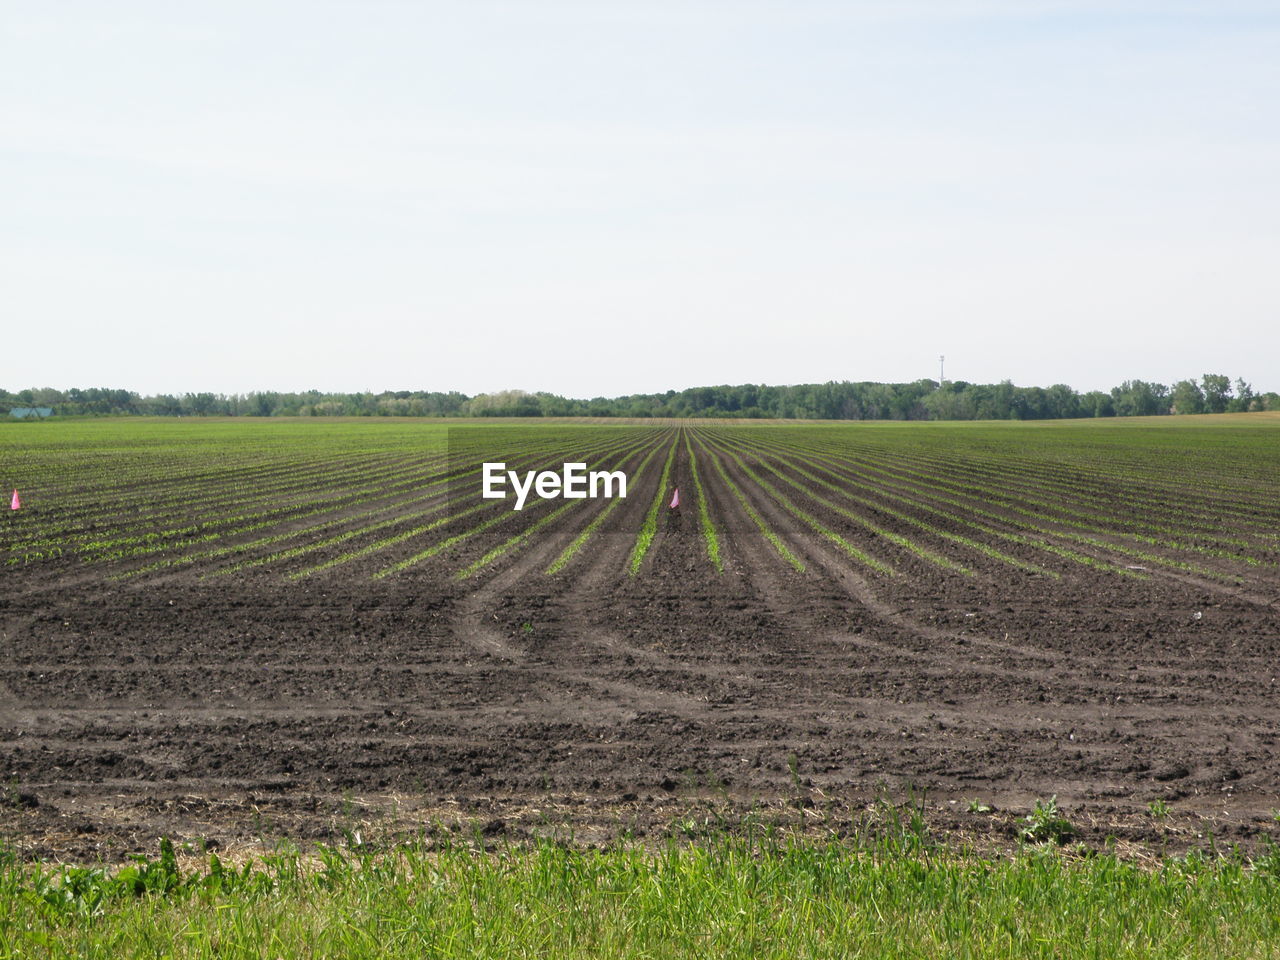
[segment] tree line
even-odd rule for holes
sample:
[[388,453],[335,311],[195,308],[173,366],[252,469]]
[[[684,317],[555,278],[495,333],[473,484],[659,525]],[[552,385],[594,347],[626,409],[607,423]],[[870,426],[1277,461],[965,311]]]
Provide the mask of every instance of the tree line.
[[1045,388],[1016,386],[1009,381],[988,384],[922,379],[911,383],[835,382],[783,386],[745,385],[694,387],[679,391],[584,400],[513,390],[469,396],[458,392],[394,391],[355,393],[262,391],[243,394],[188,393],[144,396],[129,390],[97,388],[60,390],[36,387],[11,393],[0,389],[0,407],[47,406],[58,415],[231,416],[325,416],[704,417],[869,420],[908,420],[1047,419],[1138,416],[1280,410],[1280,395],[1274,392],[1258,393],[1241,379],[1207,373],[1198,380],[1190,379],[1167,385],[1130,379],[1108,391],[1079,392],[1062,383]]

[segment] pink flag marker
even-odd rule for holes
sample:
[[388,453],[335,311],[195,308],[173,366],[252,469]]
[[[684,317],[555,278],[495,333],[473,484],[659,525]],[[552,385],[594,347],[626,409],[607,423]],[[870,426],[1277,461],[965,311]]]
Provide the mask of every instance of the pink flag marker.
[[18,511],[21,507],[21,500],[18,491],[14,489],[11,502],[11,511]]
[[[670,504],[670,508],[674,509],[679,507],[679,491],[677,486],[674,491],[674,494]],[[15,494],[16,497],[16,491]]]

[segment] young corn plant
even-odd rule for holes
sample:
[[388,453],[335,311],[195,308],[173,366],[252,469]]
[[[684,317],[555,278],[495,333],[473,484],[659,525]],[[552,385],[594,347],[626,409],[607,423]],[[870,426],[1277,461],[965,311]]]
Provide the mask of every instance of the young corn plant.
[[697,498],[700,523],[708,557],[718,573],[723,573],[723,564],[720,554],[720,548],[718,535],[710,516],[704,489],[699,475],[696,455],[692,447],[688,434],[685,433],[685,444],[690,460],[691,473]]
[[672,440],[658,486],[657,492],[642,525],[631,554],[628,567],[629,574],[633,577],[637,574],[656,535],[658,514],[664,502],[669,483],[671,470],[678,442],[677,438]]

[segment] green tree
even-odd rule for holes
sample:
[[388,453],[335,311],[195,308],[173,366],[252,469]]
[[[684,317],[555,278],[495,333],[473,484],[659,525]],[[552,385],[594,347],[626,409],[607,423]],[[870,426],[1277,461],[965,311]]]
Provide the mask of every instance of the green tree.
[[1150,383],[1139,380],[1127,381],[1112,390],[1113,407],[1117,416],[1147,416],[1167,413],[1169,408],[1169,390],[1164,384]]
[[1081,399],[1074,389],[1064,384],[1053,384],[1046,392],[1046,416],[1053,418],[1075,418],[1081,416]]
[[1228,405],[1228,410],[1232,412],[1246,412],[1253,408],[1253,404],[1256,398],[1251,385],[1247,383],[1241,378],[1237,378],[1235,385],[1235,395]]
[[1202,377],[1202,384],[1205,410],[1209,413],[1220,413],[1226,411],[1231,395],[1231,383],[1229,377],[1224,375],[1206,374]]
[[1095,390],[1084,394],[1081,398],[1081,415],[1095,418],[1115,416],[1115,412],[1110,394]]
[[1173,391],[1173,409],[1176,414],[1196,414],[1203,413],[1205,409],[1205,396],[1194,380],[1183,380],[1175,384]]

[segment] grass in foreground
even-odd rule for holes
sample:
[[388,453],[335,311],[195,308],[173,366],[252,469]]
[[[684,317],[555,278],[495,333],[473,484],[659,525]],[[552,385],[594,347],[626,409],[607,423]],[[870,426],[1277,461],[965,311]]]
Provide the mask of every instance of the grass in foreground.
[[401,846],[378,853],[322,849],[317,861],[284,854],[235,871],[212,858],[208,870],[182,872],[167,844],[160,859],[114,872],[8,864],[0,868],[0,957],[65,956],[86,957],[673,957],[1267,957],[1280,955],[1280,857],[1274,852],[1254,862],[1193,856],[1146,867],[1104,856],[1083,859],[1040,848],[1001,861],[910,843],[857,847],[834,843],[726,840],[654,852],[636,846],[590,852],[547,843],[486,852],[477,845]]

